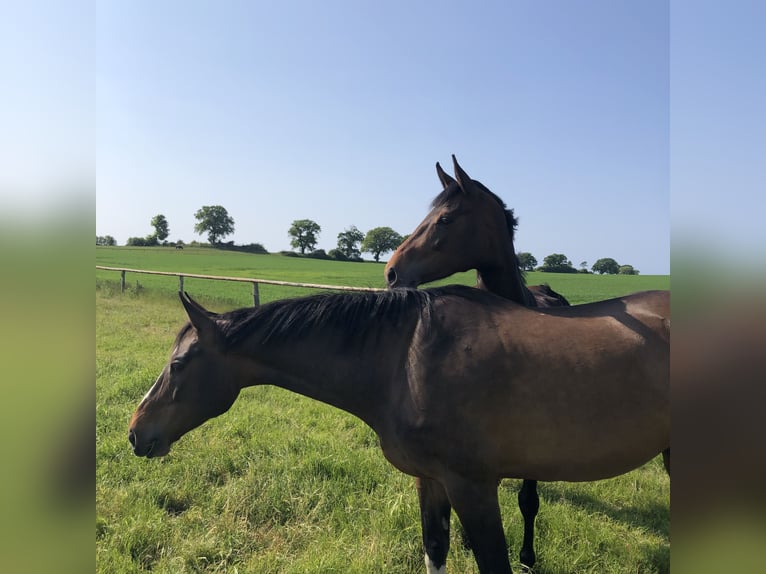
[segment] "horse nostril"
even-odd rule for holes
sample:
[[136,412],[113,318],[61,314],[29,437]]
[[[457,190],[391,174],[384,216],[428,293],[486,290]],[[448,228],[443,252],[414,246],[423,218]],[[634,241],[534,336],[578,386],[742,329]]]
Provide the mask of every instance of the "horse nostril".
[[394,267],[393,269],[393,267],[388,270],[387,275],[387,281],[389,285],[394,285],[397,279],[397,274]]
[[136,442],[136,437],[134,431],[130,428],[128,438],[131,445],[135,448]]

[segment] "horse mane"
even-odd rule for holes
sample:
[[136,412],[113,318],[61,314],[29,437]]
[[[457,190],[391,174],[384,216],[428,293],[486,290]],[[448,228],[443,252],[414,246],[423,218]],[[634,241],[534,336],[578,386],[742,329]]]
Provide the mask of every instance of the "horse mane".
[[379,333],[383,323],[395,326],[407,322],[416,313],[428,324],[435,298],[447,295],[470,297],[477,289],[465,286],[453,285],[422,290],[402,289],[388,291],[353,293],[327,293],[298,298],[280,300],[255,308],[238,309],[218,316],[223,333],[229,345],[234,346],[260,333],[260,343],[264,345],[298,339],[312,332],[331,329],[342,334],[345,345],[359,346]]
[[[497,202],[498,205],[503,209],[511,241],[513,242],[518,224],[518,220],[516,217],[512,208],[508,208],[502,199],[480,182],[476,180],[472,180],[480,190],[486,193]],[[463,192],[457,183],[453,182],[434,198],[431,205],[432,208],[440,207],[446,204]]]

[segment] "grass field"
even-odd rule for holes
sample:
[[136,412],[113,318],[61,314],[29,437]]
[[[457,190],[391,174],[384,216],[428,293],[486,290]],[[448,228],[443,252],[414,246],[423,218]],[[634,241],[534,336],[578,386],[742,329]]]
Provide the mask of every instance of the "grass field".
[[[174,337],[186,317],[176,295],[176,278],[128,275],[128,292],[120,294],[117,273],[96,271],[97,442],[96,541],[97,571],[105,573],[154,572],[304,573],[309,572],[407,573],[424,571],[418,507],[412,478],[397,471],[383,458],[374,433],[357,419],[339,410],[270,386],[245,389],[230,411],[182,438],[166,458],[147,460],[133,456],[127,440],[127,423],[137,404],[164,365]],[[658,458],[638,470],[614,479],[592,483],[540,483],[541,507],[537,522],[538,573],[644,573],[669,571],[669,481]],[[98,248],[95,258],[100,265],[348,285],[383,287],[382,264],[345,263],[189,249],[182,251],[163,249]],[[575,304],[649,288],[668,288],[670,277],[632,276],[607,277],[529,274],[529,284],[546,281]],[[186,290],[217,311],[252,303],[249,285],[186,279]],[[515,498],[521,481],[505,480],[500,487],[500,498],[513,567],[519,572],[518,554],[523,529]],[[454,515],[448,572],[477,572],[471,553],[462,547]],[[262,301],[314,291],[261,287]],[[467,272],[449,282],[473,283],[473,275]]]
[[[285,257],[277,255],[257,255],[200,248],[187,248],[183,250],[159,248],[96,247],[96,264],[114,267],[266,279],[334,285],[383,288],[385,284],[383,276],[384,264],[371,262],[356,263]],[[615,275],[599,276],[580,274],[556,274],[531,272],[525,277],[528,284],[550,283],[551,287],[565,295],[572,304],[604,299],[646,289],[670,289],[670,276],[637,276]],[[226,305],[243,306],[252,304],[251,287],[247,284],[191,279],[185,279],[185,289],[202,301],[219,302]],[[148,289],[175,295],[178,289],[177,278],[139,274],[127,274],[127,284],[130,289]],[[304,289],[266,285],[260,287],[262,303],[289,296],[307,295],[316,292]],[[454,283],[475,284],[475,272],[464,272],[434,283],[439,284]],[[96,270],[96,278],[100,281],[117,281],[120,275],[115,272]]]

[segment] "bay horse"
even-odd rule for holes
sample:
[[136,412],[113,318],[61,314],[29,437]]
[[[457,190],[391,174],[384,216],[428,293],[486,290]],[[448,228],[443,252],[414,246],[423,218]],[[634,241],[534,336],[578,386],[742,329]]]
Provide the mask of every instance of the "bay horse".
[[357,416],[377,433],[384,456],[400,471],[439,484],[463,525],[481,574],[511,572],[498,500],[498,481],[504,477],[532,477],[537,480],[589,481],[621,475],[645,463],[669,447],[669,291],[648,291],[592,304],[533,310],[473,287],[449,286],[431,289],[316,295],[218,314],[206,310],[184,293],[179,295],[190,321],[178,332],[168,361],[130,419],[128,438],[136,455],[149,458],[166,455],[181,436],[231,407],[242,388],[261,384],[275,385],[331,405]]
[[[436,162],[436,171],[444,190],[432,201],[431,210],[426,217],[395,251],[386,266],[384,274],[389,288],[407,287],[414,288],[421,284],[443,278],[458,272],[476,269],[478,288],[491,292],[528,307],[547,307],[570,306],[566,298],[546,285],[526,286],[513,243],[518,221],[512,209],[508,209],[503,200],[478,181],[471,179],[458,163],[453,153],[454,180]],[[440,525],[449,522],[450,509],[446,495],[438,485],[426,482],[418,484],[424,528],[424,544],[433,558],[433,570],[438,571],[446,552],[442,547],[448,540],[449,532],[444,532]],[[518,495],[518,502],[524,523],[524,533],[520,555],[521,562],[530,568],[537,562],[534,547],[534,523],[540,506],[536,480],[524,479]]]
[[477,273],[477,287],[494,293],[526,306],[537,307],[569,306],[567,299],[546,285],[526,286],[514,247],[514,237],[518,222],[512,209],[508,209],[503,200],[478,181],[471,179],[461,167],[452,154],[455,179],[448,175],[437,161],[436,171],[444,190],[432,201],[431,209],[427,216],[393,253],[384,270],[388,288],[413,287],[475,268]]

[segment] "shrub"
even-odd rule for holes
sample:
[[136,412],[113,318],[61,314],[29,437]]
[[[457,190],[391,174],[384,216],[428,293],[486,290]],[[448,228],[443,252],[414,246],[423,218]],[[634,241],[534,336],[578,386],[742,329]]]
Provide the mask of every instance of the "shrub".
[[635,269],[632,265],[620,265],[618,273],[622,275],[637,275],[639,274],[639,270]]
[[316,259],[328,260],[331,259],[325,251],[324,249],[317,249],[306,255],[306,257]]
[[126,244],[128,246],[147,246],[146,238],[140,237],[129,237]]
[[338,249],[332,249],[327,254],[329,258],[340,261],[348,261],[349,259],[343,252]]
[[216,247],[223,250],[251,253],[254,254],[267,254],[269,253],[261,243],[254,243],[241,245],[237,245],[232,241],[217,244]]
[[261,254],[269,254],[268,250],[260,243],[250,243],[252,244],[243,245],[242,248],[246,251],[250,253]]

